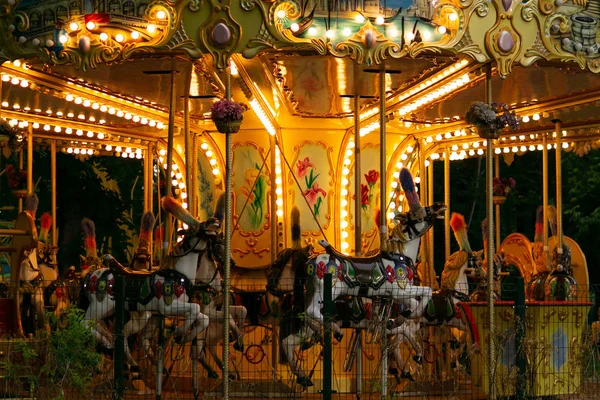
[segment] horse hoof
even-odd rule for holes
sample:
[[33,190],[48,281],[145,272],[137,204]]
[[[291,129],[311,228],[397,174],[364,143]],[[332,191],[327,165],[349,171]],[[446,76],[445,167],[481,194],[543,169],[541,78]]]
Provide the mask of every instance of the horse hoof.
[[423,357],[421,356],[413,356],[413,359],[416,363],[421,364],[422,364],[423,361]]
[[244,347],[243,343],[238,342],[240,341],[235,341],[233,345],[234,350],[235,350],[242,353],[244,352]]
[[411,373],[403,371],[401,375],[401,378],[407,379],[411,381],[415,381],[415,379],[413,378]]
[[313,386],[313,384],[309,377],[298,377],[297,379],[297,383],[302,386],[305,387],[309,387]]
[[219,376],[215,371],[211,371],[207,373],[209,378],[218,379],[219,377]]
[[333,334],[334,339],[338,342],[342,342],[341,341],[343,337],[343,333],[339,332],[334,332],[334,336]]

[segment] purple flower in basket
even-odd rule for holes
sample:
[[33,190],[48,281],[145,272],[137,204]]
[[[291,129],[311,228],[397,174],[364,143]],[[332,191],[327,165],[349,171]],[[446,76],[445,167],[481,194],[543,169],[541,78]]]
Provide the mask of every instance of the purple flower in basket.
[[494,178],[493,183],[493,196],[507,196],[514,187],[516,183],[514,179],[511,177],[509,178]]
[[514,111],[510,111],[509,107],[505,104],[492,103],[491,105],[481,102],[473,102],[464,116],[466,122],[479,128],[486,128],[492,131],[498,131],[503,129],[507,126],[514,131],[518,130],[520,119]]
[[244,104],[238,103],[227,99],[223,99],[214,103],[211,109],[211,117],[214,122],[224,122],[241,121],[243,118],[243,112],[247,110],[247,108]]

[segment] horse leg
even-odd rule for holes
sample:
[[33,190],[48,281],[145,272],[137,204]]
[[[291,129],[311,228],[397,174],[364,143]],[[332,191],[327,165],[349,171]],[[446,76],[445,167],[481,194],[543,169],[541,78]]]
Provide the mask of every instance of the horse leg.
[[[320,327],[324,325],[324,319],[321,310],[323,299],[323,282],[315,277],[314,292],[307,309],[306,310],[306,315],[308,318],[307,322],[315,332],[320,333]],[[339,342],[343,339],[343,331],[337,324],[332,322],[331,325],[333,332],[334,339]],[[335,300],[340,294],[341,288],[338,287],[339,282],[332,287],[332,300]],[[315,328],[314,322],[319,327]]]
[[125,325],[123,331],[125,347],[125,353],[128,365],[131,371],[139,371],[139,366],[132,357],[131,352],[129,345],[128,338],[132,335],[139,333],[148,323],[148,322],[152,316],[152,312],[146,311],[144,312],[131,312],[129,321]]
[[296,356],[295,349],[302,345],[303,341],[301,336],[305,337],[311,334],[310,330],[307,328],[303,328],[300,335],[292,334],[282,340],[281,346],[292,372],[297,378],[297,383],[304,387],[309,387],[314,385],[310,378],[299,364],[299,361]]
[[113,314],[115,305],[114,301],[107,296],[103,302],[96,301],[96,295],[90,295],[90,305],[86,311],[82,322],[90,329],[92,333],[102,346],[108,350],[112,350],[114,346],[111,339],[111,335],[101,326],[100,321],[105,318]]
[[193,350],[191,355],[193,360],[197,359],[208,373],[208,377],[216,379],[220,376],[218,374],[208,362],[206,358],[206,348],[210,349],[216,347],[218,340],[218,335],[216,334],[221,326],[219,323],[212,322],[207,329],[200,333],[201,338],[196,339],[198,343]]
[[32,296],[32,300],[35,310],[38,327],[40,329],[44,329],[48,331],[50,330],[50,326],[46,324],[45,311],[44,299],[43,294],[43,288],[38,287]]
[[142,346],[146,354],[150,360],[153,365],[156,365],[156,361],[154,353],[152,349],[151,342],[152,339],[155,334],[158,327],[158,318],[150,318],[146,326],[143,337],[142,342]]
[[[176,341],[182,343],[189,341],[193,338],[196,337],[199,331],[204,330],[208,325],[208,317],[200,313],[200,305],[193,303],[187,303],[180,301],[174,301],[171,305],[167,305],[162,301],[158,303],[158,310],[160,314],[167,316],[184,316],[185,318],[183,324],[176,329],[175,332]],[[203,328],[198,331],[198,326],[193,325],[197,322]],[[201,316],[206,317],[206,322],[203,324]]]

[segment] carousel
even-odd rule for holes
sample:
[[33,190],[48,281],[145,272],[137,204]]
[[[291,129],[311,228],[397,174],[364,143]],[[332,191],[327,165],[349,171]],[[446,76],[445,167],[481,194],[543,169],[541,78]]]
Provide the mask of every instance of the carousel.
[[[583,157],[600,146],[600,122],[596,114],[600,93],[597,1],[530,0],[350,1],[284,0],[210,1],[76,0],[6,0],[0,16],[0,130],[2,197],[0,224],[2,267],[0,329],[2,396],[44,398],[53,388],[64,398],[316,398],[320,397],[505,398],[595,397],[598,328],[587,319],[594,305],[585,256],[577,242],[563,233],[563,155],[566,151]],[[541,152],[541,175],[530,178],[536,185],[535,237],[516,233],[501,237],[501,212],[515,182],[501,175],[501,166],[532,152]],[[451,163],[478,158],[485,177],[485,221],[470,221],[462,204],[452,204]],[[62,377],[43,366],[61,359],[69,346],[80,346],[90,364],[74,358]],[[482,250],[468,238],[481,223]],[[119,235],[104,234],[109,219],[115,219]],[[98,200],[98,210],[76,203],[78,198]],[[73,171],[81,166],[84,179],[72,182]]]

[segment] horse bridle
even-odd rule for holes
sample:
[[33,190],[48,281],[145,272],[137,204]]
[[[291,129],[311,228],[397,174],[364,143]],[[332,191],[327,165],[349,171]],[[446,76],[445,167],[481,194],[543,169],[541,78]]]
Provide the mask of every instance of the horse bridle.
[[[208,252],[211,259],[215,264],[216,268],[214,274],[208,282],[196,283],[193,285],[196,290],[210,291],[211,285],[219,273],[220,269],[218,263],[215,261],[208,244],[204,249],[200,250],[196,249],[200,242],[205,237],[205,231],[202,227],[197,229],[179,230],[177,233],[185,237],[195,231],[194,233],[197,237],[196,243],[180,254],[174,254],[175,257],[180,258],[192,254],[198,254],[196,269],[200,268],[200,265],[203,255]],[[184,238],[182,247],[186,247],[188,246],[186,238]]]

